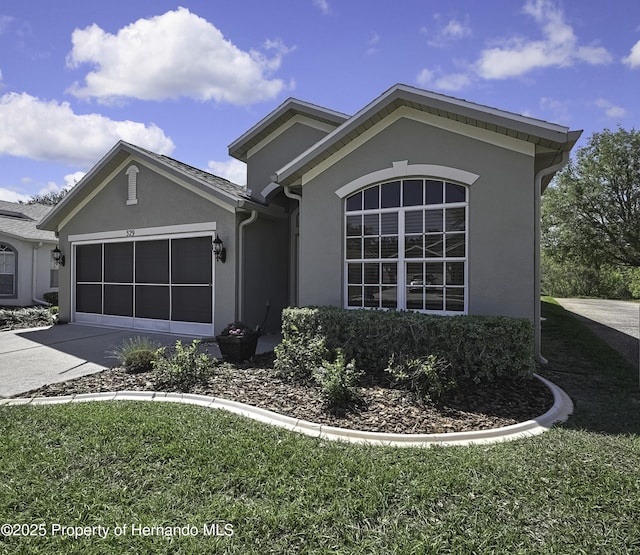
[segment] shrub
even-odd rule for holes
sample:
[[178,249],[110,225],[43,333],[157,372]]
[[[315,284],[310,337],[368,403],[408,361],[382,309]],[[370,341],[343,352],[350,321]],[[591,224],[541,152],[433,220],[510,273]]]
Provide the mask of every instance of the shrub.
[[406,359],[400,356],[398,361],[393,354],[386,370],[393,378],[397,385],[413,393],[422,400],[437,400],[447,391],[454,389],[457,385],[451,374],[451,365],[444,359],[431,354],[423,357]]
[[37,306],[39,307],[13,308],[0,309],[0,330],[7,330],[20,329],[53,325],[56,321],[54,314],[51,313],[47,307]]
[[355,388],[362,373],[356,369],[355,361],[353,359],[347,364],[343,351],[339,349],[334,363],[324,360],[321,365],[313,371],[313,376],[315,380],[320,387],[324,397],[329,407],[335,410],[345,409],[348,404],[358,399],[358,394]]
[[199,340],[194,339],[190,345],[184,346],[179,339],[176,343],[172,353],[168,353],[165,347],[158,349],[156,358],[153,362],[156,374],[155,380],[157,385],[162,388],[176,389],[183,392],[189,391],[194,386],[205,381],[212,373],[216,360],[199,350],[200,344]]
[[58,306],[58,292],[52,291],[43,294],[43,299],[48,303],[53,306]]
[[137,337],[125,339],[119,346],[113,348],[107,352],[107,356],[117,359],[121,366],[123,366],[128,373],[140,373],[149,371],[153,369],[153,361],[157,358],[157,353],[161,345],[147,337],[141,337]]
[[530,377],[534,369],[533,348],[533,326],[529,320],[504,317],[474,316],[436,316],[404,311],[349,310],[333,307],[312,307],[308,308],[288,308],[283,311],[282,342],[276,351],[276,367],[288,375],[311,376],[313,369],[322,365],[322,361],[331,359],[341,348],[347,360],[354,359],[358,368],[365,370],[368,375],[381,380],[388,379],[387,369],[392,355],[397,360],[412,360],[432,355],[446,360],[451,366],[451,376],[457,383],[470,379],[477,383],[494,380],[500,377]]

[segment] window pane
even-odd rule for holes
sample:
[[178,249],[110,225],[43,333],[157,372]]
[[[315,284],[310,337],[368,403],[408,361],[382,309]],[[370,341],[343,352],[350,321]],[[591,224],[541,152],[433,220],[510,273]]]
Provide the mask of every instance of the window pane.
[[379,286],[374,287],[368,286],[364,286],[364,307],[379,307]]
[[428,288],[426,292],[426,310],[443,310],[443,290],[440,288]]
[[443,263],[437,262],[433,263],[426,263],[426,285],[443,285],[444,283]]
[[371,264],[373,263],[365,263],[364,266],[364,284],[377,284],[380,282],[379,269],[379,264],[377,263]]
[[423,233],[423,211],[421,210],[419,211],[407,211],[405,214],[405,233]]
[[381,237],[381,258],[398,258],[398,237]]
[[447,285],[465,285],[464,278],[464,262],[450,262],[446,264],[447,270]]
[[464,311],[464,288],[454,288],[446,287],[446,311],[457,311],[461,312]]
[[385,208],[396,207],[400,206],[400,182],[399,181],[395,182],[387,183],[381,186],[381,208]]
[[443,181],[426,180],[426,200],[425,204],[443,204]]
[[129,317],[133,316],[133,285],[105,285],[104,290],[104,314]]
[[424,292],[423,288],[407,288],[406,297],[407,309],[416,310],[424,310]]
[[381,296],[381,303],[382,307],[386,308],[390,308],[394,309],[397,308],[397,287],[382,287]]
[[405,180],[403,183],[403,206],[416,206],[423,205],[423,180]]
[[[209,236],[180,239],[174,239],[171,243],[171,282],[179,284],[192,284],[209,285],[212,281],[212,238]],[[200,320],[185,320],[188,321],[202,321]]]
[[346,211],[356,211],[362,209],[362,193],[358,192],[347,199],[346,204]]
[[379,208],[379,187],[375,186],[364,191],[364,209],[366,210]]
[[443,209],[438,209],[436,210],[425,210],[425,233],[442,232],[443,230]]
[[450,183],[446,183],[446,202],[449,203],[465,202],[466,198],[466,188],[462,186]]
[[426,257],[431,258],[441,258],[443,255],[443,235],[426,235],[425,238],[425,249]]
[[456,234],[446,234],[446,253],[447,257],[465,257],[465,234],[454,233]]
[[145,318],[169,320],[169,294],[170,288],[166,286],[136,286],[135,293],[135,316],[141,318]]
[[405,257],[410,258],[421,258],[424,256],[423,245],[423,235],[417,236],[405,236]]
[[394,235],[398,234],[398,215],[396,211],[392,213],[385,213],[381,214],[381,224],[380,229],[382,235]]
[[14,295],[14,274],[0,274],[0,295]]
[[407,284],[410,285],[420,286],[424,285],[424,267],[422,263],[406,263],[406,274]]
[[122,243],[105,243],[104,248],[104,278],[105,282],[120,283],[133,283],[133,257],[134,247],[132,242],[124,242]]
[[212,323],[212,286],[176,286],[171,288],[172,302],[172,313],[171,320],[176,321],[206,323]]
[[102,244],[92,244],[90,245],[78,245],[75,250],[76,256],[76,282],[102,282]]
[[397,284],[397,263],[382,263],[382,283],[387,284]]
[[370,238],[364,239],[364,258],[367,259],[376,258],[374,259],[380,258],[380,239],[376,237],[377,238]]
[[346,251],[347,259],[358,259],[362,258],[361,247],[362,249],[362,239],[358,238],[356,239],[350,238],[352,239],[347,239],[346,244]]
[[362,264],[358,263],[349,263],[348,266],[348,275],[347,279],[349,284],[362,284]]
[[359,286],[348,286],[348,297],[347,301],[349,307],[362,307],[362,288]]
[[347,236],[358,236],[362,235],[362,215],[349,215],[347,217],[346,232]]
[[364,235],[379,235],[380,231],[379,220],[379,214],[364,214]]
[[459,208],[449,208],[446,212],[446,231],[465,231],[465,207]]
[[169,283],[169,244],[168,240],[157,240],[155,241],[140,241],[136,242],[135,253],[135,274],[137,283]]

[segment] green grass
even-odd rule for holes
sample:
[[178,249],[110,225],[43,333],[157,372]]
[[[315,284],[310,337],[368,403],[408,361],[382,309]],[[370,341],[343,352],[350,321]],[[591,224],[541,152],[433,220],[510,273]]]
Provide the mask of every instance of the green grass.
[[[637,553],[640,549],[640,445],[637,386],[634,371],[560,307],[545,303],[545,354],[552,362],[542,373],[560,382],[576,400],[576,414],[566,425],[534,438],[490,446],[420,449],[396,449],[345,445],[301,436],[220,412],[189,406],[158,403],[94,403],[40,407],[0,407],[0,523],[45,525],[43,538],[0,538],[0,553],[236,553],[240,554],[347,553],[419,554],[426,553]],[[107,539],[51,537],[51,524],[110,527]],[[131,526],[195,526],[199,535],[169,538],[132,536]],[[233,536],[203,536],[203,525],[233,524]],[[127,533],[117,538],[113,527],[126,525]]]

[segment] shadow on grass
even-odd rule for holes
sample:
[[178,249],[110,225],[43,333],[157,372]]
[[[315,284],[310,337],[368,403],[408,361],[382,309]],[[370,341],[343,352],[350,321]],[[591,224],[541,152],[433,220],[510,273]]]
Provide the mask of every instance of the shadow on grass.
[[550,361],[548,365],[540,369],[540,373],[561,387],[573,400],[575,407],[573,416],[565,423],[563,427],[607,434],[631,434],[640,435],[640,391],[638,370],[625,358],[591,330],[586,324],[557,304],[543,301],[542,314],[545,319],[542,326],[543,355]]

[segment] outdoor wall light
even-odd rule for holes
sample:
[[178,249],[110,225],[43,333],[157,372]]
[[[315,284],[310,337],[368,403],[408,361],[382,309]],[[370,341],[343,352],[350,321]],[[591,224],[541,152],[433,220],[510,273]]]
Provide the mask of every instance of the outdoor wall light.
[[62,266],[65,266],[65,257],[61,250],[56,245],[56,247],[52,252],[52,257],[53,261]]
[[226,261],[226,249],[222,241],[216,233],[216,237],[213,241],[213,253],[214,251],[216,261],[219,261],[223,263]]

